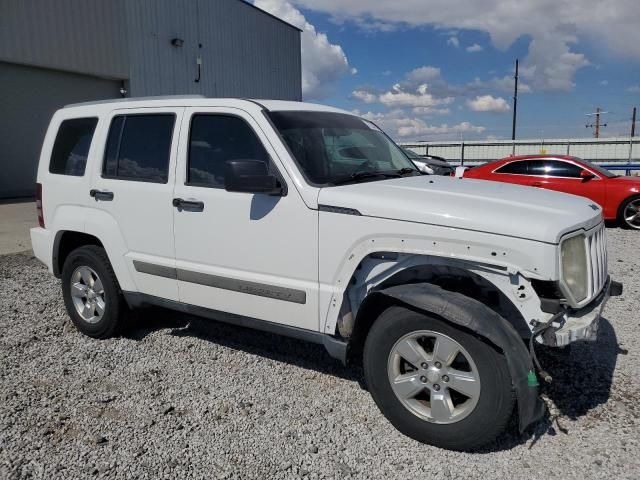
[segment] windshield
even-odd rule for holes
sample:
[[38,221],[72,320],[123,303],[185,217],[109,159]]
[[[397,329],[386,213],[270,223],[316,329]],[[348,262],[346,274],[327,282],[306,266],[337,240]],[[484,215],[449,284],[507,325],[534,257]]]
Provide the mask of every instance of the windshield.
[[582,159],[576,159],[579,161],[584,164],[592,170],[601,175],[607,178],[613,178],[618,176],[620,176],[615,174],[610,171],[603,168],[589,161]]
[[404,152],[410,159],[415,160],[424,161],[423,157],[422,157],[413,151],[407,148],[405,148],[403,147],[402,149]]
[[404,152],[373,124],[353,115],[329,112],[295,111],[279,111],[267,113],[287,145],[308,181],[317,185],[337,185],[350,182],[379,180],[388,178],[420,174]]

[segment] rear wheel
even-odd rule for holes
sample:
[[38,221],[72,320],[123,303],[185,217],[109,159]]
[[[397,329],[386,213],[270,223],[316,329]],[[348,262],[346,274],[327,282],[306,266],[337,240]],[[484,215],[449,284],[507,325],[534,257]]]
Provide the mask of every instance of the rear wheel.
[[618,214],[618,219],[619,223],[623,228],[640,230],[640,196],[636,196],[626,199],[620,206]]
[[104,249],[98,246],[91,245],[77,248],[69,254],[64,263],[62,271],[62,286],[64,302],[68,313],[77,329],[84,334],[94,338],[107,338],[112,336],[117,330],[124,316],[126,305],[116,278]]
[[505,428],[512,414],[514,403],[510,376],[503,356],[476,336],[456,328],[439,319],[401,307],[391,307],[382,313],[373,325],[365,343],[364,356],[365,377],[372,396],[383,413],[399,431],[419,441],[443,448],[458,450],[474,449],[496,438]]

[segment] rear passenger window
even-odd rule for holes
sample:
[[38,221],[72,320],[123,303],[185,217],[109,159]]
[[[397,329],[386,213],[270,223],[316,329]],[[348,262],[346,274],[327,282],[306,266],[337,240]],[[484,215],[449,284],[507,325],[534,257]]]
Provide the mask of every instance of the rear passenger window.
[[515,161],[506,164],[497,169],[496,173],[516,174],[523,175],[527,175],[527,163],[529,162],[523,161]]
[[97,123],[98,118],[78,118],[63,121],[60,126],[54,144],[51,157],[49,169],[49,173],[76,176],[84,176],[88,153]]
[[175,114],[144,114],[142,115],[123,115],[114,117],[111,124],[108,137],[103,168],[103,177],[162,183],[167,183],[172,136],[175,120]]
[[187,185],[221,188],[225,187],[224,178],[226,162],[230,160],[244,159],[259,160],[269,164],[269,157],[261,142],[248,124],[240,118],[228,115],[201,114],[193,116],[191,123],[188,164]]

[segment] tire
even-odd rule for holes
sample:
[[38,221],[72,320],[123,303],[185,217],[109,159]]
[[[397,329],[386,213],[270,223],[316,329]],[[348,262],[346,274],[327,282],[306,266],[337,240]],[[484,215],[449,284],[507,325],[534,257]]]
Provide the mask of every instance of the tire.
[[[463,451],[473,450],[497,438],[505,429],[512,416],[514,405],[514,394],[506,360],[498,351],[475,336],[434,317],[397,306],[393,306],[384,311],[374,323],[365,341],[363,360],[366,383],[374,400],[387,419],[402,433],[418,441],[442,448]],[[412,380],[411,389],[423,388],[416,396],[408,400],[401,400],[392,387],[391,377],[397,382],[396,369],[399,364],[409,372],[400,372],[403,378],[420,376],[420,382]],[[430,368],[411,371],[412,363],[406,362],[405,356],[397,353],[404,340],[416,340],[423,348],[419,358],[427,358],[426,365]],[[447,351],[447,345],[452,347],[451,352],[459,351],[463,356],[452,354],[453,361],[443,363],[437,361],[440,356],[434,354],[435,339],[439,341],[438,352]],[[459,383],[463,376],[469,379],[474,376],[479,384]],[[447,399],[447,394],[455,408],[447,410],[437,405],[451,405]],[[464,384],[464,389],[454,390],[455,386]],[[447,419],[447,411],[455,412]],[[460,393],[465,389],[468,397]],[[436,403],[437,398],[445,399]]]
[[633,208],[637,206],[636,211],[640,212],[640,195],[636,195],[628,198],[622,202],[619,208],[617,217],[618,223],[621,228],[629,229],[640,230],[640,213],[637,219],[631,222],[626,220],[629,216],[626,211]]
[[[82,333],[92,338],[105,339],[113,336],[119,329],[126,311],[126,304],[121,292],[117,279],[104,249],[93,245],[88,245],[73,250],[65,260],[62,271],[62,289],[64,302],[68,313],[77,329]],[[83,303],[86,309],[81,311]],[[88,313],[93,307],[93,313]]]

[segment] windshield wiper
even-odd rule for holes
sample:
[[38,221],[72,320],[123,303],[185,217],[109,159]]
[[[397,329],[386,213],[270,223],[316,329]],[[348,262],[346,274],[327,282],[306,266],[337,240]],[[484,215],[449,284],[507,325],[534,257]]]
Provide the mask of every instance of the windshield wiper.
[[356,182],[360,180],[374,178],[378,177],[387,178],[398,178],[403,175],[398,171],[381,171],[377,172],[363,171],[357,171],[345,177],[340,177],[332,181],[333,185],[338,185],[352,182]]
[[402,176],[406,175],[410,173],[419,173],[419,171],[413,168],[408,167],[404,167],[396,171],[396,173]]

